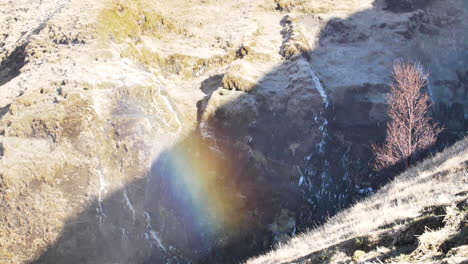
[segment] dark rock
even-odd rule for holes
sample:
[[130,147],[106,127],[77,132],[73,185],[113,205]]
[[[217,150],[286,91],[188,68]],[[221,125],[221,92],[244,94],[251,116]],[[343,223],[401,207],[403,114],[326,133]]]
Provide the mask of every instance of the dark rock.
[[365,41],[370,37],[362,32],[358,30],[356,26],[345,22],[339,19],[334,19],[329,21],[325,28],[322,30],[321,35],[322,39],[330,39],[331,42],[339,43],[343,44],[350,43]]
[[434,26],[429,24],[424,23],[420,25],[419,30],[421,33],[431,35],[435,35],[439,34],[439,30],[438,28]]
[[386,0],[387,5],[386,9],[390,11],[399,13],[404,12],[409,12],[414,11],[418,9],[423,9],[427,6],[433,1],[431,0]]

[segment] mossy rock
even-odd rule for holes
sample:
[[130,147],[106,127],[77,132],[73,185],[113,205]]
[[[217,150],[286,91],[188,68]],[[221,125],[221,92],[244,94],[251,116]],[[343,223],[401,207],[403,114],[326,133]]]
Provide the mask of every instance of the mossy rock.
[[111,2],[110,6],[102,10],[98,17],[98,22],[97,27],[98,35],[106,39],[110,38],[120,43],[128,39],[138,39],[140,36],[145,35],[155,37],[163,37],[164,34],[171,33],[181,33],[184,31],[177,27],[175,23],[168,18],[163,16],[160,12],[146,2],[141,0],[125,1],[116,0]]
[[129,58],[139,62],[145,65],[152,66],[159,66],[164,67],[166,64],[166,60],[157,53],[150,50],[146,48],[137,48],[135,45],[131,44],[125,49],[121,52],[120,56],[125,58]]

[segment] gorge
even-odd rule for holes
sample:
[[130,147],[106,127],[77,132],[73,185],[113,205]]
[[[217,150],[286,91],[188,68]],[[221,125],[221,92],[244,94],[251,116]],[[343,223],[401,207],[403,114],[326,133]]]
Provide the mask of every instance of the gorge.
[[381,141],[385,135],[386,101],[392,81],[391,68],[396,59],[407,58],[420,62],[430,74],[428,91],[434,104],[432,116],[447,128],[439,143],[439,149],[466,135],[468,106],[468,4],[462,0],[346,0],[340,1],[258,0],[252,1],[184,0],[132,1],[48,0],[36,1],[1,1],[0,67],[0,263],[238,263],[269,250],[275,245],[324,222],[331,216],[374,192],[389,181],[370,169],[370,143]]

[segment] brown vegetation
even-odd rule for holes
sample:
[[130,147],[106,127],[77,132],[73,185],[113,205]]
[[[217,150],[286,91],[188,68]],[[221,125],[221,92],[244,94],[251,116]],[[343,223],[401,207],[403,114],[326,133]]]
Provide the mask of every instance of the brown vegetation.
[[390,167],[401,163],[405,169],[416,159],[421,152],[427,149],[434,144],[441,129],[428,115],[428,111],[430,107],[429,96],[421,90],[427,85],[427,74],[424,73],[420,64],[408,62],[397,62],[394,66],[394,76],[395,82],[391,87],[391,95],[388,100],[389,106],[388,112],[390,120],[387,124],[386,137],[383,145],[371,145],[375,156],[373,163],[373,167],[378,170]]

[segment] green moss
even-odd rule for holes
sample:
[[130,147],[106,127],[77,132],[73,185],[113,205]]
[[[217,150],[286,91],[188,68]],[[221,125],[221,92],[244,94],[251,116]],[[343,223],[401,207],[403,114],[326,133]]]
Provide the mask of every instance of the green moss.
[[198,76],[208,69],[221,65],[234,59],[235,55],[234,51],[222,56],[214,56],[208,59],[182,54],[173,54],[166,56],[163,54],[150,49],[140,44],[143,36],[155,39],[167,38],[171,34],[183,34],[187,31],[180,27],[173,21],[166,17],[149,2],[142,0],[125,1],[121,0],[110,0],[107,7],[101,11],[98,17],[98,22],[96,26],[97,34],[104,45],[107,45],[111,41],[120,44],[120,56],[124,58],[128,58],[141,63],[146,66],[161,69],[163,73],[173,73],[188,78]]
[[109,7],[102,10],[98,17],[97,31],[99,36],[106,40],[110,38],[120,43],[128,39],[137,40],[143,35],[155,37],[162,37],[164,33],[168,33],[172,32],[179,33],[183,32],[174,23],[160,13],[148,3],[141,0],[125,1],[115,0],[111,2]]
[[162,68],[166,67],[166,59],[160,56],[158,53],[154,52],[147,48],[143,47],[138,49],[135,45],[131,44],[130,45],[120,53],[121,57],[128,58],[138,61],[143,64],[145,65],[152,66],[158,66]]
[[89,125],[87,120],[92,119],[93,115],[90,104],[90,102],[83,97],[78,93],[70,93],[64,103],[66,112],[65,116],[61,119],[59,123],[62,129],[62,136],[74,140],[79,136],[81,132],[85,130]]

